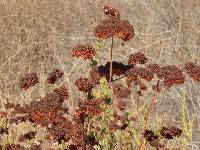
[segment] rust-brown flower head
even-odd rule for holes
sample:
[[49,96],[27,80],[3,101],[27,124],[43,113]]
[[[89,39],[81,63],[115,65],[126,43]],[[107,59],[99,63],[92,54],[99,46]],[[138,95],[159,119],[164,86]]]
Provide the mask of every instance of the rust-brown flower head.
[[169,139],[173,139],[175,137],[180,137],[182,133],[182,130],[178,128],[173,126],[174,127],[169,128],[163,127],[160,131],[160,133],[164,138]]
[[126,20],[122,20],[118,18],[109,18],[104,20],[95,28],[95,29],[94,33],[96,38],[101,39],[105,39],[113,37],[111,36],[116,36],[124,41],[127,41],[131,39],[134,35],[134,29],[130,22]]
[[132,68],[126,72],[127,78],[127,82],[128,82],[132,83],[130,82],[135,81],[134,83],[137,85],[139,85],[141,81],[139,80],[143,79],[147,81],[151,81],[154,77],[153,73],[146,69],[147,68],[141,67],[136,67]]
[[158,73],[157,74],[157,75],[159,78],[164,80],[163,82],[165,86],[170,87],[174,85],[175,84],[183,84],[185,80],[185,77],[181,69],[173,65],[172,66],[170,65],[168,66],[162,67],[160,68]]
[[148,64],[146,67],[146,69],[153,73],[158,73],[160,68],[161,67],[157,64]]
[[83,57],[86,61],[86,59],[90,59],[94,57],[96,54],[95,49],[89,44],[80,44],[76,46],[72,49],[72,56],[75,57]]
[[58,69],[53,69],[53,70],[49,75],[47,79],[47,82],[50,84],[54,84],[57,80],[63,76],[64,72],[63,72]]
[[146,56],[142,53],[140,52],[139,52],[129,55],[129,59],[128,63],[129,65],[144,64],[147,62],[148,62],[148,60]]
[[98,115],[102,112],[101,111],[100,105],[103,104],[103,99],[101,98],[97,98],[99,99],[84,99],[80,100],[78,104],[79,110],[80,111],[84,112],[85,114],[91,116],[91,117],[97,115]]
[[23,106],[17,105],[14,108],[13,114],[26,114],[25,116],[13,118],[9,121],[14,123],[14,122],[30,120],[29,121],[35,124],[40,124],[43,126],[45,126],[49,124],[50,123],[55,122],[56,117],[61,115],[66,112],[66,107],[63,106],[63,102],[69,98],[67,89],[65,87],[61,86],[61,87],[54,89],[53,92],[49,93],[47,93],[45,97],[41,98],[41,100],[39,101],[33,101],[28,105]]
[[21,79],[20,84],[21,89],[24,89],[25,90],[31,87],[32,86],[33,86],[38,83],[39,83],[39,80],[36,73],[29,73],[27,74]]
[[91,90],[94,86],[93,82],[90,80],[86,78],[80,77],[82,78],[80,78],[75,81],[75,85],[78,87],[79,91],[87,92]]
[[110,16],[108,17],[120,18],[120,14],[119,10],[118,10],[115,8],[114,8],[108,4],[105,4],[103,7],[103,8],[105,15]]
[[196,81],[196,82],[200,82],[200,66],[199,66],[196,64],[192,62],[186,62],[185,64],[185,68],[190,77]]

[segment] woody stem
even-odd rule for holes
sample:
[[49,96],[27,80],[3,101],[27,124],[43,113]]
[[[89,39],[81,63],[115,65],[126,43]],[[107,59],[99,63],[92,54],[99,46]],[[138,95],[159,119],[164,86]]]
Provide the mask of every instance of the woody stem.
[[111,84],[112,80],[112,54],[114,42],[113,43],[114,40],[112,35],[111,49],[110,60],[110,73],[109,84],[111,88],[111,86],[112,82]]

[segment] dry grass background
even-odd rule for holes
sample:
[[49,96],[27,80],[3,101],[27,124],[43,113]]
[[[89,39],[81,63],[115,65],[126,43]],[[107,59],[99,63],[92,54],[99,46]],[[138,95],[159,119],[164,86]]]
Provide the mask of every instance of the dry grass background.
[[[70,103],[73,104],[80,95],[74,85],[74,81],[83,74],[86,75],[89,69],[89,63],[82,60],[76,59],[71,56],[71,50],[77,43],[88,42],[95,44],[93,29],[104,17],[102,10],[103,3],[110,3],[121,11],[122,18],[128,20],[134,25],[135,31],[135,37],[123,46],[119,40],[115,38],[115,47],[113,59],[123,62],[127,62],[129,54],[138,51],[142,51],[149,57],[152,62],[156,62],[163,65],[170,64],[175,64],[181,67],[184,62],[189,60],[200,64],[200,0],[101,0],[97,1],[93,0],[0,0],[0,98],[2,102],[6,102],[6,98],[17,103],[28,103],[32,100],[44,95],[48,91],[55,87],[46,84],[46,75],[54,68],[62,69],[65,73],[64,83],[70,90],[71,96]],[[185,97],[188,113],[188,120],[195,116],[193,139],[191,145],[196,150],[200,144],[200,124],[197,122],[200,121],[200,84],[189,80],[184,85],[164,91],[160,97],[154,113],[166,122],[180,125],[181,117],[181,102]],[[41,83],[26,92],[21,92],[17,83],[22,75],[31,71],[36,71],[40,77]],[[108,60],[109,50],[105,48],[109,41],[104,43],[105,47],[101,52],[101,57],[100,64]]]

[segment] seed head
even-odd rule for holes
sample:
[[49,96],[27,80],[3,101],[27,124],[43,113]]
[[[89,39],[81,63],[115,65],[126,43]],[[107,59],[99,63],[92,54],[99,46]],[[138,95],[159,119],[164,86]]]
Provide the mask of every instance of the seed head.
[[157,64],[148,64],[146,67],[147,70],[153,73],[158,73],[160,68],[161,67]]
[[200,66],[199,66],[196,64],[192,62],[186,62],[185,64],[185,68],[190,77],[196,81],[196,82],[200,82]]
[[111,36],[116,36],[124,41],[127,41],[131,39],[134,35],[134,29],[130,22],[126,20],[122,20],[117,18],[109,18],[104,20],[95,28],[95,29],[94,33],[96,38],[101,39],[105,39],[113,37]]
[[182,130],[173,126],[174,127],[169,128],[163,127],[160,131],[160,133],[164,138],[169,139],[173,139],[175,137],[180,137],[182,133]]
[[110,17],[116,18],[120,18],[120,14],[119,10],[118,10],[107,4],[106,3],[103,7],[103,8],[105,15],[109,16]]
[[33,86],[38,83],[39,83],[39,80],[36,73],[29,73],[27,74],[21,79],[20,84],[21,89],[25,90],[32,86]]
[[127,81],[126,81],[128,84],[129,86],[131,82],[133,82],[137,85],[140,85],[141,83],[141,81],[139,80],[143,79],[147,81],[151,81],[154,77],[153,73],[146,69],[147,68],[141,67],[136,67],[129,69],[126,73],[127,77]]
[[99,99],[84,99],[80,100],[78,104],[79,110],[80,111],[84,112],[85,114],[91,116],[91,117],[94,116],[99,115],[101,113],[101,109],[100,107],[102,103],[103,105],[103,99],[101,98],[97,98]]
[[129,65],[144,64],[147,62],[148,62],[148,60],[146,56],[142,53],[141,52],[137,52],[137,53],[129,55],[129,59],[128,63]]
[[63,76],[64,72],[63,72],[58,69],[53,69],[53,70],[49,75],[47,79],[47,82],[50,84],[55,84],[56,81]]
[[159,137],[156,135],[155,135],[153,131],[149,130],[145,130],[144,134],[144,138],[148,141],[151,142],[157,140]]
[[92,81],[86,78],[80,77],[82,78],[80,78],[75,81],[75,85],[77,86],[80,91],[87,92],[91,90],[94,86],[94,85]]
[[96,54],[95,50],[92,46],[88,44],[84,44],[84,45],[82,44],[80,44],[76,46],[72,49],[72,56],[75,57],[83,57],[86,61],[86,59],[90,59],[94,57]]
[[165,86],[170,87],[174,85],[175,84],[183,84],[185,80],[185,77],[181,69],[173,65],[172,66],[168,65],[170,66],[161,67],[158,73],[157,74],[157,75],[159,78],[164,80],[163,82]]

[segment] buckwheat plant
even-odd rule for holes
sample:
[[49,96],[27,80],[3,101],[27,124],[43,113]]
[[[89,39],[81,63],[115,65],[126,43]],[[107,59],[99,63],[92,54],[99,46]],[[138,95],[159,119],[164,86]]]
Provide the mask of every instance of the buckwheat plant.
[[[45,137],[46,143],[60,145],[59,149],[80,150],[137,150],[154,149],[158,150],[183,149],[187,149],[187,145],[192,139],[193,120],[187,122],[185,105],[184,100],[182,106],[182,121],[178,126],[174,125],[170,126],[157,119],[153,112],[159,99],[159,94],[175,86],[183,85],[188,75],[195,82],[200,82],[200,66],[192,62],[185,62],[184,69],[174,65],[161,66],[160,64],[151,63],[144,53],[139,51],[135,53],[130,54],[127,60],[127,64],[113,60],[114,44],[115,39],[121,40],[126,44],[130,39],[134,38],[134,26],[127,20],[123,20],[119,10],[107,4],[103,6],[102,10],[107,17],[97,25],[94,30],[94,35],[96,38],[96,43],[77,44],[72,49],[72,56],[84,59],[81,61],[90,61],[90,67],[89,76],[82,76],[76,80],[74,84],[83,96],[79,98],[76,105],[72,107],[68,102],[70,93],[67,88],[63,85],[58,86],[44,96],[25,105],[18,104],[14,104],[9,101],[5,104],[5,111],[0,111],[0,117],[1,123],[0,134],[3,135],[11,134],[9,125],[27,122],[31,123],[35,128],[40,127],[45,128]],[[27,73],[19,82],[19,86],[24,93],[33,86],[40,83],[36,73]],[[4,144],[0,143],[0,148],[8,150],[42,149],[42,142],[30,144],[28,148],[14,142],[7,140]],[[103,40],[111,40],[109,61],[102,65],[98,64],[99,55],[101,52]],[[58,69],[53,69],[51,73],[47,76],[46,81],[50,86],[54,84],[64,76],[64,72]],[[31,140],[35,141],[37,136],[37,130],[22,134],[18,140],[19,143],[27,142]],[[147,102],[141,101],[141,97],[145,97]],[[131,97],[134,94],[136,98]]]

